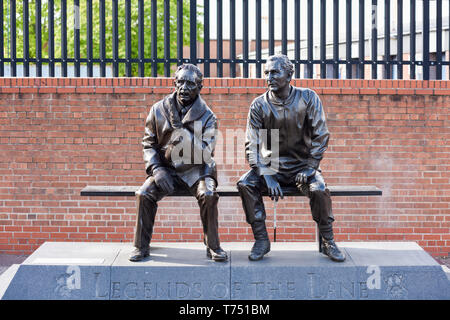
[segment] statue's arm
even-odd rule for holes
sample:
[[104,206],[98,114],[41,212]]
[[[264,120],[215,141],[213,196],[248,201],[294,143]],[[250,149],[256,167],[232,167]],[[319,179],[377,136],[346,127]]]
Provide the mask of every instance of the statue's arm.
[[[201,139],[201,149],[204,157],[204,162],[209,162],[213,161],[214,153],[217,141],[218,127],[217,119],[215,115],[211,114],[206,123],[203,134]],[[200,144],[197,142],[197,148],[199,148]]]
[[318,95],[312,90],[308,90],[308,97],[307,112],[308,124],[310,128],[311,139],[311,143],[310,156],[308,160],[309,166],[314,169],[318,169],[319,165],[328,146],[329,136],[329,131],[327,126],[325,112],[321,101]]
[[256,169],[259,175],[263,175],[267,166],[261,160],[260,149],[260,145],[262,141],[261,137],[263,126],[263,119],[261,106],[255,101],[251,104],[247,120],[246,133],[245,150],[246,154],[246,158],[251,168]]
[[159,167],[163,166],[161,158],[159,152],[160,147],[158,143],[157,134],[155,112],[155,107],[153,106],[150,111],[146,119],[145,129],[144,136],[142,141],[143,149],[143,155],[145,163],[146,169],[147,174],[152,175],[154,170],[155,170]]

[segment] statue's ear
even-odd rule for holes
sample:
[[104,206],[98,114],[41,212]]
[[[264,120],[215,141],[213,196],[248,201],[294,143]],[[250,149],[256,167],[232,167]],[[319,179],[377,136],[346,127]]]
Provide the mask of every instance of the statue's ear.
[[289,81],[289,83],[292,79],[293,78],[294,72],[290,72]]

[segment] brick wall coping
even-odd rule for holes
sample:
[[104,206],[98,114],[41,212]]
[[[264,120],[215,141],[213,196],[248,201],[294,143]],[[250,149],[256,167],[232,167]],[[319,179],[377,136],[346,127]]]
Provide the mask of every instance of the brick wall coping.
[[[169,93],[173,91],[173,78],[167,78],[0,78],[0,93],[98,93],[108,94]],[[327,79],[296,79],[292,81],[293,86],[313,88],[318,94],[343,94],[366,95],[386,94],[391,95],[450,95],[450,80],[349,80]],[[265,79],[222,78],[205,78],[202,94],[260,94],[266,91]]]

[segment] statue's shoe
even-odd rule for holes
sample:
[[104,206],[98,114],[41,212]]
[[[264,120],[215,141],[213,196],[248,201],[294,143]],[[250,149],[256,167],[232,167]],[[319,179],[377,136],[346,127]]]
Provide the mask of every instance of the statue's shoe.
[[228,257],[226,252],[220,247],[219,248],[214,250],[210,248],[207,248],[206,251],[207,258],[219,262],[223,262],[228,260]]
[[250,261],[256,261],[261,260],[264,256],[266,254],[270,251],[270,242],[267,238],[267,240],[256,240],[248,257]]
[[322,253],[326,255],[333,261],[338,262],[342,262],[346,260],[346,257],[344,253],[339,249],[334,241],[335,240],[327,240],[323,239],[322,242]]
[[141,248],[137,248],[133,250],[129,258],[129,261],[134,261],[132,262],[140,261],[149,256],[150,254],[150,250],[149,248],[139,249]]

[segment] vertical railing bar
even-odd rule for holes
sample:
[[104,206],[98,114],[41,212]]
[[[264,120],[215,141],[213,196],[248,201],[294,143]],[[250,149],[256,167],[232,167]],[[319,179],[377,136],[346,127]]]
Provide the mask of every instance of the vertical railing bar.
[[54,0],[49,0],[48,3],[48,24],[49,32],[48,45],[49,67],[49,76],[51,77],[55,77],[54,48]]
[[125,45],[126,65],[125,63],[126,69],[126,76],[131,78],[132,74],[131,53],[131,1],[126,1],[125,4]]
[[[170,74],[170,64],[169,62],[170,58],[170,1],[168,0],[164,0],[164,76],[169,78]],[[192,41],[190,45],[192,49],[192,46],[196,44],[194,43],[193,45]],[[191,36],[191,41],[192,39],[192,34]]]
[[249,56],[249,42],[248,44],[249,38],[249,24],[248,13],[249,15],[248,6],[248,0],[243,0],[243,61],[244,59],[243,66],[243,77],[248,79],[249,75],[249,66],[248,62]]
[[93,55],[93,51],[92,30],[92,0],[87,0],[86,4],[87,6],[86,11],[87,33],[87,73],[88,77],[93,77],[93,61],[92,63]]
[[442,0],[437,0],[436,7],[436,79],[438,80],[442,80]]
[[204,74],[205,78],[210,76],[210,61],[209,63],[210,57],[210,5],[209,0],[204,0]]
[[337,79],[338,77],[339,79],[339,62],[338,64],[339,56],[339,0],[334,0],[333,3],[333,78]]
[[100,0],[100,13],[99,11],[100,17],[99,16],[100,24],[100,76],[102,77],[106,77],[106,61],[105,63],[106,55],[106,19],[105,14],[106,16],[105,0]]
[[274,55],[275,50],[273,49],[275,48],[274,37],[275,32],[274,29],[274,15],[275,11],[274,6],[274,0],[269,0],[269,55]]
[[67,23],[67,0],[61,0],[61,58],[62,62],[61,67],[61,73],[62,77],[67,77]]
[[295,0],[295,61],[295,76],[296,78],[300,78],[300,63],[298,62],[300,59],[300,0]]
[[35,30],[36,52],[36,76],[41,78],[42,74],[42,46],[41,29],[42,31],[41,24],[41,11],[42,7],[41,4],[41,0],[36,0],[35,7]]
[[222,0],[217,0],[217,76],[222,78],[223,74],[223,66],[222,62],[223,56],[223,45],[222,41],[223,41],[222,35],[223,37],[222,30]]
[[[177,65],[179,65],[183,64],[183,12],[183,0],[177,0]],[[206,41],[205,44],[206,46]]]
[[3,26],[4,22],[3,7],[3,0],[0,0],[0,45],[0,77],[3,77],[4,75],[4,35],[3,37],[4,30]]
[[197,65],[197,23],[196,19],[197,13],[197,1],[195,0],[190,0],[190,57],[191,63]]
[[378,58],[378,36],[377,32],[378,12],[378,7],[377,0],[372,0],[372,7],[371,11],[372,21],[371,20],[372,26],[371,30],[372,32],[372,46],[371,44],[372,50],[372,79],[377,79],[377,74],[378,66],[377,62]]
[[415,63],[416,41],[416,0],[410,0],[410,79],[415,79],[416,77],[415,67],[416,67]]
[[403,79],[403,0],[398,0],[397,5],[397,78],[399,79]]
[[352,57],[352,51],[351,53],[352,45],[352,0],[346,0],[346,78],[351,80],[352,76],[352,63],[351,65]]
[[4,35],[3,37],[4,30],[3,26],[4,22],[3,7],[3,0],[0,0],[0,45],[0,77],[3,77],[4,75]]
[[307,61],[308,59],[307,68],[307,78],[313,78],[313,62],[312,64],[313,56],[313,2],[312,0],[308,0],[307,5],[307,17],[308,15],[307,22]]
[[138,5],[138,57],[139,61],[138,68],[138,73],[139,77],[144,77],[145,75],[145,65],[144,61],[145,57],[144,50],[145,46],[144,41],[144,12],[145,14],[144,7],[144,0],[139,0]]
[[429,80],[429,44],[430,46],[429,41],[430,23],[429,19],[430,15],[429,6],[429,2],[427,1],[423,1],[423,56],[423,80]]
[[[23,54],[24,61],[23,65],[24,71],[24,76],[28,78],[30,74],[29,69],[29,0],[23,0]],[[2,6],[0,10],[4,10]]]
[[11,69],[11,75],[12,77],[16,77],[17,73],[16,66],[16,1],[14,0],[10,0],[10,53],[11,65],[10,63]]
[[287,11],[287,0],[283,0],[282,3],[282,54],[287,55],[287,22],[288,18]]
[[261,34],[261,17],[262,13],[261,6],[261,0],[256,0],[256,76],[257,78],[261,78],[261,57],[262,53]]
[[75,57],[75,77],[80,77],[80,29],[81,25],[80,16],[80,11],[79,0],[74,0],[74,41],[75,49],[74,47]]
[[235,17],[236,11],[235,4],[235,0],[230,0],[230,77],[235,78],[236,76],[236,62],[235,64],[236,56],[236,24]]
[[326,14],[326,0],[321,0],[320,3],[320,62],[321,60],[320,67],[320,78],[325,80],[326,76],[326,66],[325,62],[326,56],[326,30],[325,26]]
[[359,79],[363,79],[364,77],[364,73],[365,67],[364,63],[365,57],[365,7],[364,0],[359,0],[359,63],[358,67]]
[[112,5],[113,34],[113,76],[118,78],[119,74],[119,65],[118,61],[119,47],[118,39],[119,35],[118,26],[118,0],[113,0]]
[[389,79],[391,78],[391,74],[390,53],[390,0],[385,0],[385,16],[384,33],[385,51],[384,55],[385,65],[385,79]]
[[157,61],[156,63],[157,55],[157,2],[156,0],[152,0],[151,5],[151,57],[152,61],[151,68],[151,73],[152,77],[156,77],[157,75]]

